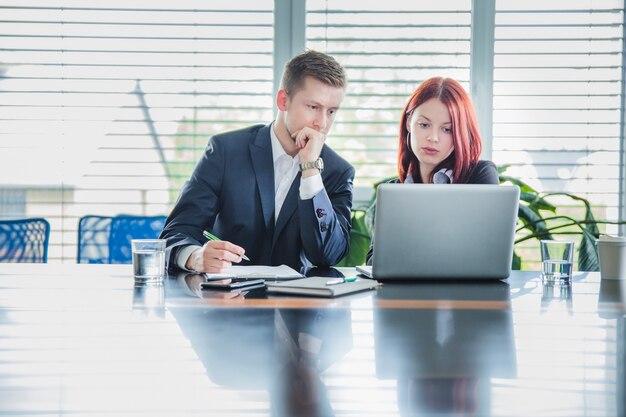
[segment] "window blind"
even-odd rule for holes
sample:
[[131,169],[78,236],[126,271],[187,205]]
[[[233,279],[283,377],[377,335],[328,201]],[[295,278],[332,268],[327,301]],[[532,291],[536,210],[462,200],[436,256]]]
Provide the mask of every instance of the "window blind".
[[329,53],[345,66],[348,79],[347,93],[329,137],[329,145],[356,167],[355,186],[368,187],[387,176],[397,175],[397,144],[401,112],[410,95],[422,81],[432,76],[447,76],[455,78],[469,91],[469,76],[471,21],[471,1],[460,0],[441,2],[409,2],[394,0],[382,2],[372,2],[320,0],[307,0],[307,47]]
[[49,259],[54,262],[75,260],[78,217],[88,214],[166,214],[202,153],[211,134],[272,120],[273,2],[241,1],[235,3],[226,1],[109,1],[102,3],[71,1],[4,1],[0,2],[0,195],[23,194],[22,215],[46,217],[51,223]]
[[[609,0],[591,1],[525,1],[497,0],[496,5],[493,137],[494,159],[500,164],[510,164],[509,174],[523,179],[540,191],[551,192],[570,192],[588,199],[593,204],[596,217],[617,220],[620,199],[619,188],[620,174],[621,106],[623,47],[623,1]],[[574,202],[566,198],[556,199],[557,205],[572,206]],[[570,213],[580,216],[580,211],[572,208]],[[607,231],[615,233],[617,228],[607,227]]]

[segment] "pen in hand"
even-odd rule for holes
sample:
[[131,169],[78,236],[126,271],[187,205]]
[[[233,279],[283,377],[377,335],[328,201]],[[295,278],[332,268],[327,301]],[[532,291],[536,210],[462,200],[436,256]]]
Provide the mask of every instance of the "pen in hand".
[[[215,241],[220,241],[222,240],[207,231],[203,231],[203,236],[210,240]],[[250,262],[250,259],[244,254],[239,256],[243,259],[247,261]]]

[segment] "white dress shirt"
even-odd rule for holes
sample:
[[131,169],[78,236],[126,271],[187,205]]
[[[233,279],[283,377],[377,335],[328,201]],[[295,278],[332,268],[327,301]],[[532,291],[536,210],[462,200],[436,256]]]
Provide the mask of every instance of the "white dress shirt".
[[[270,131],[274,171],[275,211],[275,221],[277,220],[289,190],[293,182],[299,171],[300,158],[298,154],[292,157],[287,154],[279,141],[277,136],[274,131],[274,123],[272,123]],[[323,190],[324,187],[320,172],[310,177],[301,179],[299,191],[300,199],[304,200],[313,198],[316,194]],[[195,245],[189,245],[180,250],[176,258],[176,262],[179,268],[186,270],[186,264],[189,258],[194,251],[203,247]]]
[[[289,156],[281,145],[277,136],[274,130],[274,124],[272,124],[270,131],[274,169],[275,207],[275,222],[277,219],[288,192],[293,182],[299,171],[300,158],[297,154],[293,157]],[[301,179],[299,192],[300,194],[300,199],[304,200],[312,198],[324,188],[320,173]]]

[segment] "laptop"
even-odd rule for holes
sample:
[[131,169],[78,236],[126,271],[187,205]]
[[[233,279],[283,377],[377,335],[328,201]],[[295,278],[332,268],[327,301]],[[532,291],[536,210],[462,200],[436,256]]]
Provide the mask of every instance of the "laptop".
[[438,184],[381,184],[378,189],[376,208],[372,267],[357,267],[358,272],[376,279],[504,279],[510,276],[520,189],[513,185]]

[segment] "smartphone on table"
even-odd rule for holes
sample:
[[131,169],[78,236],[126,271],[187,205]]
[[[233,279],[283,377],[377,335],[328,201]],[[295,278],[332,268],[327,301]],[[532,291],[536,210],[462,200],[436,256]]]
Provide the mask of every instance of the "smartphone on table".
[[265,279],[235,278],[226,278],[228,279],[213,280],[201,283],[201,289],[206,290],[220,290],[243,289],[248,289],[261,287],[265,285]]

